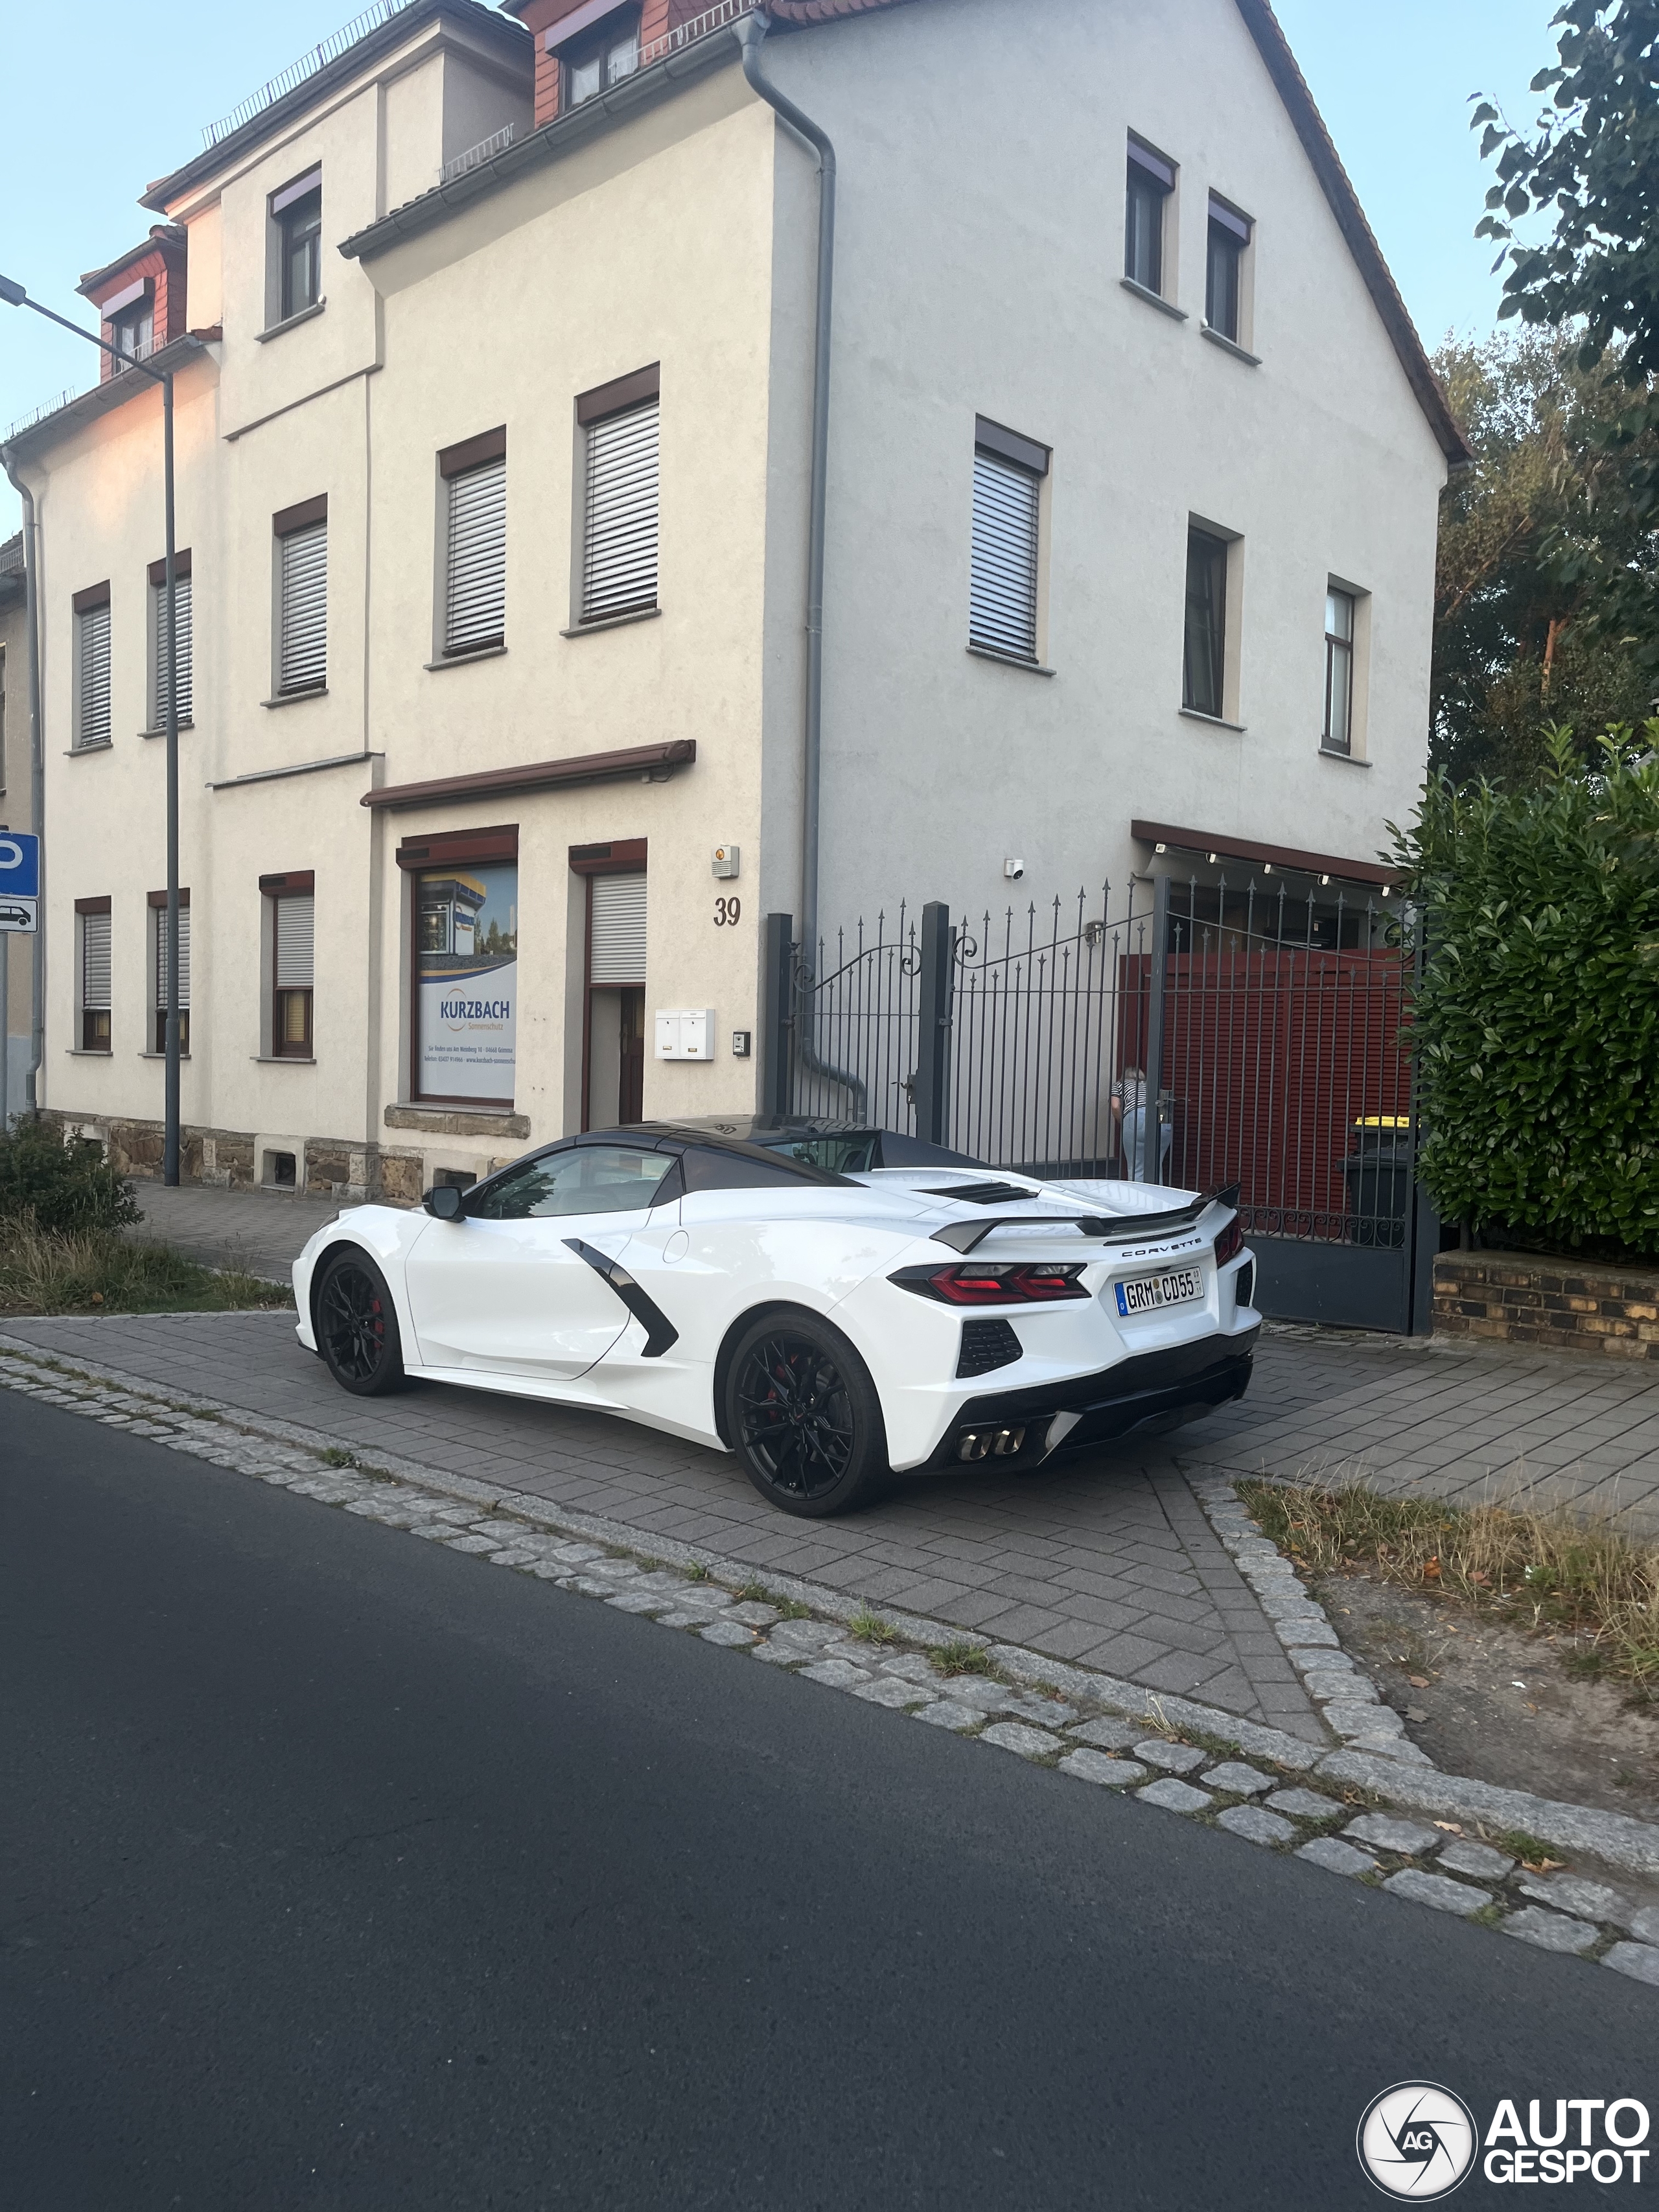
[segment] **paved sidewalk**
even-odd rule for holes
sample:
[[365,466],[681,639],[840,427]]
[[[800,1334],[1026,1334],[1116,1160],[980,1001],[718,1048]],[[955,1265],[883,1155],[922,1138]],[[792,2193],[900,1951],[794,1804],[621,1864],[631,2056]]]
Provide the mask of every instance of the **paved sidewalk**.
[[294,1259],[316,1230],[335,1218],[342,1209],[339,1200],[266,1190],[234,1191],[191,1184],[171,1189],[160,1183],[134,1177],[131,1186],[145,1218],[129,1234],[139,1241],[164,1243],[204,1265],[238,1267],[258,1276],[287,1282]]

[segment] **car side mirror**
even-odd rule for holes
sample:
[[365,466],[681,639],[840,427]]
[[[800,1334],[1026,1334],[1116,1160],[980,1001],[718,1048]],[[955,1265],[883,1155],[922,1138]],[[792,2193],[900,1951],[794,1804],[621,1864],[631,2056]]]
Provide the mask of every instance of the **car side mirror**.
[[438,1185],[425,1193],[423,1202],[424,1209],[435,1218],[452,1221],[458,1220],[464,1217],[465,1193],[454,1185]]

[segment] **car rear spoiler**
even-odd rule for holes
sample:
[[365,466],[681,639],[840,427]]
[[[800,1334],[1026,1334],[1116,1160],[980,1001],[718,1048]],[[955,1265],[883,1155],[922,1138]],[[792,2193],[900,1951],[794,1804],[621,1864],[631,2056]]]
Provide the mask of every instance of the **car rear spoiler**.
[[1133,1242],[1147,1236],[1167,1234],[1193,1225],[1212,1204],[1236,1209],[1242,1185],[1236,1182],[1218,1192],[1202,1195],[1181,1208],[1154,1214],[1109,1218],[1060,1212],[1000,1216],[950,1224],[930,1233],[933,1241],[941,1242],[965,1255],[972,1252],[993,1231],[1002,1228],[1028,1228],[1052,1224],[1073,1226],[1085,1237],[1115,1243]]

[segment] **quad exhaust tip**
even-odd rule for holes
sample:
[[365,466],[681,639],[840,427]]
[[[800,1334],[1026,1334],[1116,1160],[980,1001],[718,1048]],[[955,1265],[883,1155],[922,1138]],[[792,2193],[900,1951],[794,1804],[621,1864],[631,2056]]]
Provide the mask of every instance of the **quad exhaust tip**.
[[958,1439],[957,1455],[959,1462],[977,1462],[990,1456],[1012,1456],[1021,1449],[1026,1436],[1025,1426],[989,1427],[965,1430]]

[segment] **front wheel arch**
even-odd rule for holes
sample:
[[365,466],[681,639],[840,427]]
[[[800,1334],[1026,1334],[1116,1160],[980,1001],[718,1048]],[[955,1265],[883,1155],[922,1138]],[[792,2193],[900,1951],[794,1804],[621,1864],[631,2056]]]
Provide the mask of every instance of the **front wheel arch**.
[[726,1382],[738,1342],[751,1327],[766,1317],[799,1316],[827,1322],[830,1317],[794,1300],[775,1299],[760,1302],[732,1317],[717,1353],[713,1375],[714,1424],[722,1444],[729,1450],[734,1449],[734,1440],[730,1432],[725,1408]]

